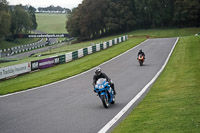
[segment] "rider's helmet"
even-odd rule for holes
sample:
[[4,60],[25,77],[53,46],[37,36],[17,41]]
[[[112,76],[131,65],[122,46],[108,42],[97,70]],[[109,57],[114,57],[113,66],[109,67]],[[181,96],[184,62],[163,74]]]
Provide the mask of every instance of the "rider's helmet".
[[101,68],[100,67],[96,68],[95,73],[95,74],[99,76],[101,73]]
[[140,49],[139,52],[142,52],[142,49]]

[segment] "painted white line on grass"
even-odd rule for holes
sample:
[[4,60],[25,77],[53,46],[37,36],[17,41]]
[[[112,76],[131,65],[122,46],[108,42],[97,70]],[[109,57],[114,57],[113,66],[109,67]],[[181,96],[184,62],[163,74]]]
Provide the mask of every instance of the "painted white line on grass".
[[[55,82],[49,84],[34,88],[18,92],[13,93],[0,96],[0,98],[6,97],[22,93],[31,91],[35,90],[49,86],[62,82],[66,81],[73,78],[77,77],[91,71],[95,69],[97,67],[95,67],[91,69],[76,75],[68,78],[66,79],[65,79]],[[148,39],[138,45],[134,47],[119,55],[99,65],[100,66],[101,66],[111,61],[116,59],[121,56],[138,47],[147,41],[148,41]]]
[[118,114],[110,121],[97,133],[106,133],[117,121],[121,118],[123,114],[125,114],[130,107],[137,101],[150,86],[158,77],[164,69],[169,60],[170,57],[179,39],[178,37],[177,39],[168,56],[165,62],[161,68],[151,81],[133,98]]

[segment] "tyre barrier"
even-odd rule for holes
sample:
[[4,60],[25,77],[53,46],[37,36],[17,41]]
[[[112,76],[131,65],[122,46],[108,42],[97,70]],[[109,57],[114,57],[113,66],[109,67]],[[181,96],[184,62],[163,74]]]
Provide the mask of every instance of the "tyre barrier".
[[[106,49],[112,46],[125,41],[128,40],[128,35],[124,36],[105,42],[91,46],[85,47],[87,48],[82,48],[78,50],[71,52],[67,53],[63,55],[53,57],[39,60],[21,64],[11,66],[0,68],[0,80],[8,79],[12,77],[16,77],[16,76],[31,72],[37,70],[44,69],[60,64],[66,63],[80,58],[96,52],[99,51]],[[29,49],[33,49],[37,47],[33,47]],[[29,50],[27,47],[25,50]]]
[[29,44],[18,46],[14,47],[1,50],[0,51],[0,57],[3,57],[12,56],[12,55],[24,52],[35,49],[40,48],[46,46],[46,42],[45,42],[41,44],[38,43],[41,43],[43,40],[43,38],[37,42]]

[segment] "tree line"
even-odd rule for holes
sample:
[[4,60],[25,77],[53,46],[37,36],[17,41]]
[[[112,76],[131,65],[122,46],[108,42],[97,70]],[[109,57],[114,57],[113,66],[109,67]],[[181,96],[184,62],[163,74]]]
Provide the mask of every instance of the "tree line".
[[25,6],[19,5],[13,6],[9,6],[7,1],[5,0],[2,1],[4,2],[0,2],[0,38],[1,40],[7,38],[7,37],[12,35],[15,34],[30,33],[32,29],[33,30],[37,29],[37,25],[35,13],[36,9],[34,7],[30,6]]
[[60,12],[71,13],[71,10],[67,8],[63,8],[59,6],[56,6],[56,7],[52,5],[51,5],[47,7],[38,7],[38,12],[53,12],[57,11]]
[[110,35],[123,32],[131,31],[135,29],[153,28],[174,27],[187,27],[196,26],[196,27],[200,26],[200,0],[140,0],[83,0],[82,4],[72,10],[72,13],[68,16],[68,20],[66,23],[66,28],[71,36],[76,37],[80,41],[98,38],[103,36]]

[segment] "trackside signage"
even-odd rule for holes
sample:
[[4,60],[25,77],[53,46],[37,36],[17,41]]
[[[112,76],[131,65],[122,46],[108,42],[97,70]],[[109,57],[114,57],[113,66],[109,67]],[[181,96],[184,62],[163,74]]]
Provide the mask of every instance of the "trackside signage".
[[48,68],[53,66],[58,62],[60,61],[58,60],[57,62],[57,59],[55,58],[46,58],[48,59],[44,59],[36,61],[31,62],[31,70],[42,69]]
[[65,38],[70,36],[67,34],[16,34],[15,33],[14,38]]
[[6,78],[17,75],[29,72],[31,71],[31,64],[29,63],[22,63],[24,64],[20,64],[7,67],[1,68],[0,69],[0,79]]

